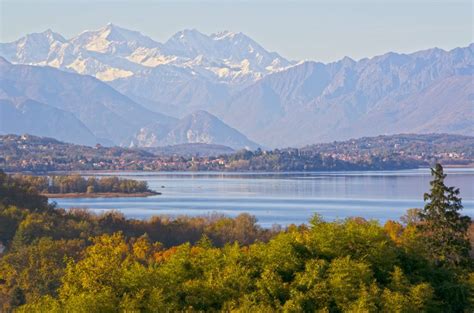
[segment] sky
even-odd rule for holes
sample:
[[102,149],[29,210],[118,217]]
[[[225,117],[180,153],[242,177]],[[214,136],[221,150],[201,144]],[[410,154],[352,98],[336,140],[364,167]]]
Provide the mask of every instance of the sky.
[[235,1],[225,0],[204,1],[102,0],[35,0],[0,0],[0,43],[13,41],[28,33],[51,29],[69,38],[85,30],[98,29],[110,22],[122,27],[137,30],[157,41],[164,42],[176,32],[188,28],[194,28],[207,34],[225,30],[245,33],[268,50],[277,52],[288,59],[299,60],[334,61],[346,56],[356,59],[378,55],[391,51],[406,53],[434,47],[450,49],[472,43],[474,31],[473,21],[474,11],[472,1],[458,0],[435,1],[421,0],[372,0],[292,1],[272,0]]

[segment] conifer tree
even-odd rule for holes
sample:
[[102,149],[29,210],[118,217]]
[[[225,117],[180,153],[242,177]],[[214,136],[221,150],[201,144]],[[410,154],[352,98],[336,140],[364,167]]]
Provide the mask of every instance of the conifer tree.
[[459,188],[451,187],[447,187],[444,182],[446,177],[440,164],[436,164],[435,168],[431,169],[433,179],[430,183],[431,187],[430,193],[425,193],[424,198],[425,204],[424,209],[420,212],[421,226],[424,233],[424,237],[431,259],[438,265],[449,267],[463,265],[469,262],[469,255],[470,243],[467,236],[467,230],[472,220],[467,216],[462,216],[460,213],[463,207],[461,201]]

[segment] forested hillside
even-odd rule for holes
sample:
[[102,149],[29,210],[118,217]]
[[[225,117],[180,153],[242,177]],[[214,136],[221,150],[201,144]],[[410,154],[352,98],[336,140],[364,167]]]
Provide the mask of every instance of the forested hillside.
[[[52,139],[27,135],[21,136],[12,135],[0,136],[0,168],[12,172],[31,172],[100,170],[199,171],[316,171],[339,170],[387,170],[426,167],[438,162],[447,165],[469,166],[474,163],[474,137],[443,134],[429,134],[427,135],[399,135],[371,137],[311,146],[299,149],[292,148],[266,151],[259,149],[255,151],[242,150],[232,153],[226,151],[220,155],[196,156],[207,148],[200,145],[194,154],[190,150],[194,146],[180,146],[164,149],[146,150],[115,147],[110,148],[101,146],[91,147],[68,144]],[[225,151],[220,147],[217,151]]]
[[459,155],[459,157],[474,158],[474,137],[448,134],[401,134],[397,135],[387,135],[372,137],[366,137],[342,141],[337,141],[330,143],[325,143],[310,145],[301,149],[303,151],[315,151],[325,153],[338,153],[354,155],[359,154],[387,154],[398,153],[406,156],[410,156],[414,157],[421,156],[443,157],[448,158],[450,153]]
[[52,139],[27,135],[19,136],[14,135],[0,136],[0,168],[10,172],[34,172],[96,170],[137,170],[160,171],[311,171],[346,170],[388,170],[427,167],[437,162],[453,166],[472,166],[474,162],[474,137],[444,134],[428,134],[424,135],[402,134],[400,135],[370,137],[310,146],[299,149],[291,148],[265,151],[260,149],[254,151],[242,150],[234,152],[221,146],[193,145],[182,145],[159,149],[135,149],[116,147],[104,147],[99,145],[92,147],[69,144]]
[[47,199],[38,195],[33,186],[0,173],[0,240],[4,249],[0,256],[0,300],[2,312],[219,312],[472,312],[472,294],[474,286],[473,260],[469,255],[468,227],[472,221],[461,214],[462,205],[458,190],[444,185],[443,169],[439,165],[433,171],[432,190],[425,195],[426,206],[422,209],[409,210],[400,222],[390,220],[384,225],[358,218],[328,222],[315,215],[307,225],[268,230],[258,227],[254,218],[244,214],[234,219],[222,217],[168,219],[157,217],[144,221],[126,219],[120,214],[111,212],[96,216],[83,210],[66,211],[47,204]]

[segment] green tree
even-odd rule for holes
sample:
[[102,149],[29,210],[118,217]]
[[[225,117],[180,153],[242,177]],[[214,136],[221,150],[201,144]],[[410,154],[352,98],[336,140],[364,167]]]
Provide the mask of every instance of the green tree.
[[30,210],[46,210],[48,207],[48,199],[45,197],[40,195],[34,186],[33,186],[27,182],[23,181],[6,174],[0,169],[0,208],[11,206],[16,206],[20,208],[24,208]]
[[[10,296],[14,302],[18,305],[31,301],[45,295],[56,295],[56,291],[60,286],[66,264],[65,257],[77,259],[84,245],[81,240],[73,240],[69,241],[63,240],[55,241],[48,238],[42,238],[29,245],[21,246],[11,251],[0,259],[0,278],[3,282],[0,286],[0,300],[3,294]],[[0,311],[8,309],[0,303]]]
[[328,283],[333,300],[338,308],[344,311],[348,311],[351,306],[356,302],[361,295],[359,291],[366,290],[373,283],[373,274],[368,263],[354,260],[349,256],[334,259],[329,266],[328,273]]
[[436,265],[451,266],[457,266],[470,262],[469,256],[470,244],[467,233],[471,220],[468,216],[462,216],[460,213],[463,207],[459,195],[459,189],[454,187],[447,187],[444,182],[446,177],[440,164],[436,164],[435,168],[431,170],[433,178],[430,184],[431,188],[430,193],[424,193],[424,199],[426,203],[423,210],[420,212],[421,226],[423,233],[423,238],[426,244],[430,258],[434,261]]

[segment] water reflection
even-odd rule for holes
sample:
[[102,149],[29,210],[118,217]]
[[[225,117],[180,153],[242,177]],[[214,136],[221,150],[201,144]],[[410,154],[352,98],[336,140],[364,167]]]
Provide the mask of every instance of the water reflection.
[[[146,180],[152,189],[160,191],[163,195],[146,198],[78,199],[56,199],[60,207],[86,207],[99,211],[117,209],[130,217],[143,218],[156,214],[179,215],[203,215],[216,212],[234,216],[243,212],[247,212],[256,216],[262,225],[267,226],[274,224],[305,223],[315,212],[327,219],[343,218],[349,216],[357,216],[384,221],[388,219],[398,219],[409,208],[423,206],[423,193],[428,191],[431,178],[428,168],[417,170],[364,172],[330,172],[294,173],[228,173],[200,172],[196,173],[138,172],[120,172],[115,174],[123,177]],[[474,216],[474,169],[447,169],[448,176],[447,183],[461,188],[461,194],[465,208],[464,213]],[[110,173],[102,173],[99,175],[110,175]]]

